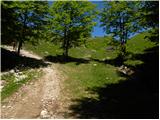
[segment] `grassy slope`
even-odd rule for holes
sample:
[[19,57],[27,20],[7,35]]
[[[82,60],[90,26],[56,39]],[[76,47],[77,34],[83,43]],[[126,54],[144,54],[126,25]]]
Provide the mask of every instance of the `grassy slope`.
[[[105,84],[117,83],[122,80],[126,79],[121,77],[116,73],[117,69],[115,66],[98,62],[94,61],[89,61],[89,63],[83,63],[77,64],[74,62],[69,62],[65,64],[60,64],[60,70],[67,76],[65,81],[64,82],[64,90],[66,94],[67,93],[69,98],[75,98],[87,96],[88,96],[92,95],[90,94],[85,91],[89,88],[97,87],[98,86],[102,86]],[[117,56],[116,51],[107,51],[106,53],[107,40],[109,39],[105,38],[96,38],[94,39],[89,39],[86,47],[83,46],[75,48],[70,49],[69,54],[72,57],[77,58],[81,58],[86,59],[90,58],[102,60],[107,59],[112,59],[116,57]],[[143,53],[146,48],[150,48],[154,46],[154,43],[151,42],[144,39],[144,36],[148,33],[144,33],[136,36],[127,42],[127,51],[134,54]],[[62,51],[58,49],[58,47],[48,42],[41,42],[41,44],[37,46],[33,47],[30,45],[26,44],[26,49],[32,50],[34,52],[42,56],[50,55],[54,56],[58,54],[62,54]],[[134,65],[141,64],[144,62],[137,60],[133,60],[129,59],[124,63],[128,65]]]
[[132,38],[128,41],[126,47],[128,53],[129,51],[130,55],[128,56],[128,60],[124,62],[127,66],[128,65],[135,66],[139,64],[143,64],[143,62],[139,60],[137,60],[129,59],[133,56],[131,55],[140,54],[144,54],[146,49],[152,48],[153,47],[157,45],[155,43],[150,41],[146,39],[145,38],[146,35],[149,35],[149,33],[145,32],[140,34],[139,34]]
[[154,47],[155,45],[156,44],[152,42],[147,40],[146,38],[145,40],[145,36],[148,35],[150,35],[146,32],[139,34],[129,40],[127,44],[127,51],[130,52],[134,53],[135,54],[140,54],[144,53],[144,50],[150,48]]
[[[119,81],[120,80],[124,80],[123,78],[118,76],[116,73],[116,67],[106,64],[94,61],[90,61],[89,63],[81,63],[77,65],[76,62],[69,62],[65,64],[60,64],[60,69],[63,73],[64,74],[68,76],[64,83],[65,87],[64,90],[65,92],[66,90],[70,97],[70,95],[75,98],[78,97],[89,96],[89,93],[86,92],[86,89],[98,86],[102,86],[107,83],[108,84],[115,83]],[[91,58],[95,59],[104,60],[108,58],[115,58],[116,56],[116,52],[114,51],[110,51],[106,52],[106,48],[108,39],[106,38],[96,38],[94,39],[89,39],[86,45],[86,47],[84,46],[79,47],[70,49],[69,54],[71,57],[85,59]],[[48,42],[42,42],[39,45],[34,47],[28,44],[27,44],[25,48],[31,50],[36,53],[44,57],[44,56],[51,55],[53,56],[62,54],[62,51],[58,49],[58,47]]]
[[[68,76],[66,81],[65,82],[66,90],[74,96],[77,97],[81,96],[81,97],[85,94],[85,90],[92,87],[99,86],[103,86],[104,84],[108,84],[117,82],[120,80],[124,80],[123,78],[118,76],[116,73],[116,67],[108,64],[104,64],[99,62],[93,61],[88,62],[90,63],[83,63],[78,65],[74,62],[70,62],[65,64],[61,64],[61,65],[60,69]],[[106,51],[106,48],[108,39],[106,38],[97,38],[93,39],[89,39],[85,48],[84,46],[70,49],[69,55],[72,57],[77,58],[81,58],[85,59],[92,58],[102,60],[109,58],[115,58],[117,54],[116,53],[118,52],[114,51]],[[146,40],[144,40],[144,36],[148,33],[142,33],[129,40],[127,44],[127,51],[135,54],[139,53],[143,53],[143,51],[147,48],[153,47],[155,45],[151,42]],[[51,55],[53,56],[62,54],[62,50],[61,50],[56,46],[51,43],[47,42],[40,42],[42,43],[37,46],[33,47],[32,46],[28,44],[26,45],[26,49],[32,50],[34,52],[42,56]],[[134,65],[143,63],[140,61],[132,60],[128,59],[125,63]]]

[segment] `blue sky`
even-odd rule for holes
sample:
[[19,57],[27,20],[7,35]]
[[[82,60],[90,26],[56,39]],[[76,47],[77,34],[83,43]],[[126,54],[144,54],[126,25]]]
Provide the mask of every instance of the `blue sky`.
[[98,37],[101,37],[105,35],[105,33],[102,27],[100,27],[100,21],[99,20],[95,21],[97,22],[97,24],[93,29],[92,33],[92,37],[96,37],[94,36]]
[[[94,36],[99,37],[104,37],[102,36],[106,35],[103,29],[104,28],[99,26],[101,25],[100,19],[98,19],[96,20],[97,24],[93,29],[92,33],[92,37],[96,37]],[[92,3],[96,4],[98,9],[99,10],[103,9],[104,6],[102,1],[92,1]]]

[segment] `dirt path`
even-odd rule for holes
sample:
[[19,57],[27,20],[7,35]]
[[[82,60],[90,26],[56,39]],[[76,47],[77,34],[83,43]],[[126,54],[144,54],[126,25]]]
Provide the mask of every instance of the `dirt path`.
[[[63,118],[63,115],[60,115],[58,112],[60,106],[59,99],[60,92],[61,80],[62,79],[60,73],[57,71],[56,66],[55,64],[51,64],[51,65],[47,67],[42,69],[44,73],[43,77],[40,78],[34,82],[32,82],[26,85],[24,85],[14,94],[8,98],[4,100],[2,105],[1,112],[1,118],[47,118]],[[21,53],[22,54],[26,56],[38,59],[40,59],[42,58],[38,56],[24,50],[22,50]]]
[[[35,54],[30,51],[31,52],[21,49],[20,54],[23,56],[25,56],[37,59],[43,59],[41,57]],[[13,51],[16,51],[12,49],[14,48],[11,46],[6,46],[4,45],[3,47],[8,50]]]

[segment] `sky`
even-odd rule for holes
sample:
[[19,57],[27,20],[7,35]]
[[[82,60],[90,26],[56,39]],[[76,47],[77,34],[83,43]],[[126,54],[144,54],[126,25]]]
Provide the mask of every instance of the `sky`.
[[[93,29],[92,33],[92,37],[96,37],[94,36],[98,37],[102,37],[106,35],[104,29],[103,31],[103,27],[100,27],[101,24],[100,19],[98,19],[96,20],[97,24]],[[95,2],[91,1],[93,3],[97,5],[98,10],[103,9],[104,6],[102,1],[93,1]]]

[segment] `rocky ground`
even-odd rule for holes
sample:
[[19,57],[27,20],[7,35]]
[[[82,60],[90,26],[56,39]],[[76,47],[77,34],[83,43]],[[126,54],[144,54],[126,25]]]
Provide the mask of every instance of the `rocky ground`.
[[[61,113],[59,112],[61,108],[60,106],[61,104],[59,98],[60,100],[61,84],[62,77],[56,68],[56,65],[52,63],[50,63],[50,65],[48,67],[44,68],[40,68],[44,73],[44,75],[42,77],[27,84],[24,84],[16,93],[2,101],[1,108],[1,118],[24,118],[22,119],[29,118],[63,118],[63,114],[59,114]],[[39,59],[41,59],[42,58],[29,52],[22,49],[21,54],[25,56],[34,58]],[[7,48],[10,49],[11,51],[11,48]]]

